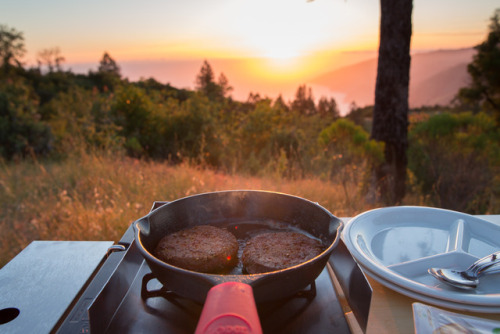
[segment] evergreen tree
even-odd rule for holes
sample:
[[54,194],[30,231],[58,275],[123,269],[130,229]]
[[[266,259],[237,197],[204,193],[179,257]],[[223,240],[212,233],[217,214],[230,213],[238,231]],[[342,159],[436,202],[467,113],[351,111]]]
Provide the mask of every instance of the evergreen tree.
[[220,92],[221,98],[228,97],[230,93],[233,89],[233,87],[229,85],[229,82],[227,78],[224,74],[225,73],[221,73],[218,80],[218,85],[220,89]]
[[196,89],[207,97],[212,101],[222,101],[224,98],[229,97],[230,92],[233,90],[233,87],[229,85],[229,82],[226,76],[222,73],[220,74],[217,83],[215,80],[215,75],[213,69],[206,59],[201,68],[199,73],[196,78]]
[[331,116],[335,118],[339,118],[340,114],[335,99],[332,98],[328,99],[325,97],[321,97],[319,101],[318,102],[317,110],[320,116],[322,117]]
[[215,76],[211,66],[206,59],[201,68],[199,73],[196,78],[196,89],[202,93],[206,96],[211,100],[215,100],[220,94],[220,88],[215,81]]
[[312,89],[305,86],[307,85],[302,85],[298,87],[295,95],[295,99],[292,103],[292,109],[298,111],[302,114],[308,115],[310,114],[314,114],[316,111],[314,100],[312,93]]
[[285,101],[284,100],[281,94],[279,94],[279,95],[275,101],[273,105],[273,109],[274,108],[285,111],[289,111],[289,107]]
[[461,102],[468,104],[471,103],[479,105],[485,110],[492,112],[495,116],[496,122],[500,127],[500,20],[500,9],[497,9],[494,15],[491,19],[488,36],[484,42],[475,47],[477,54],[473,57],[473,61],[468,66],[468,73],[470,74],[472,81],[470,85],[460,90],[458,96]]
[[11,70],[12,67],[22,67],[21,59],[24,55],[26,51],[25,49],[23,33],[16,30],[16,29],[7,27],[6,25],[0,25],[0,52],[1,66],[4,74],[8,74]]
[[119,78],[121,77],[120,70],[120,69],[115,60],[106,52],[105,52],[99,64],[99,68],[98,69],[99,73],[111,74]]
[[98,71],[94,72],[90,71],[88,76],[101,91],[114,91],[116,87],[120,84],[121,80],[121,76],[120,69],[115,60],[106,52],[105,52],[99,64]]

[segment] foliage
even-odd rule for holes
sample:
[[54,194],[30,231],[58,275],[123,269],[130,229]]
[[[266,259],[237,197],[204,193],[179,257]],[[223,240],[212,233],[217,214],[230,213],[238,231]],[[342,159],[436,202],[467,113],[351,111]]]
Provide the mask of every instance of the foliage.
[[0,25],[0,56],[1,62],[0,66],[4,75],[8,74],[13,66],[21,67],[22,65],[21,59],[24,55],[26,51],[25,49],[23,33],[16,30],[5,25]]
[[227,96],[232,91],[232,87],[229,84],[227,77],[222,73],[220,74],[218,82],[215,82],[215,75],[210,64],[205,60],[201,68],[199,73],[196,78],[196,89],[207,97],[212,101],[219,101]]
[[53,72],[55,68],[58,72],[62,71],[61,63],[66,59],[61,55],[59,48],[55,47],[55,48],[44,49],[38,53],[37,60],[40,70],[42,65],[46,65],[49,72]]
[[298,87],[296,92],[295,99],[292,103],[291,106],[292,109],[297,111],[302,114],[312,114],[316,112],[314,100],[311,87],[308,89],[305,84]]
[[131,85],[126,85],[118,88],[111,108],[111,112],[115,122],[121,129],[121,133],[124,137],[129,138],[135,137],[138,138],[143,138],[150,129],[147,127],[151,126],[149,119],[153,106],[151,101],[141,88],[135,87]]
[[370,139],[369,134],[360,127],[347,119],[338,119],[320,133],[318,139],[319,143],[324,150],[324,156],[330,165],[330,178],[339,182],[343,187],[346,198],[350,198],[348,185],[361,183],[357,190],[363,190],[366,186],[368,174],[367,173],[368,169],[363,168],[383,161],[383,155],[384,147],[383,143]]
[[40,121],[37,106],[38,102],[30,87],[24,83],[20,78],[16,80],[0,80],[0,155],[10,159],[33,154],[38,155],[46,154],[50,150],[52,137],[49,127],[44,122]]
[[110,116],[110,97],[105,95],[98,94],[76,87],[71,89],[66,93],[61,93],[45,105],[43,109],[48,123],[55,138],[54,143],[54,151],[61,155],[66,155],[73,151],[84,150],[91,150],[95,148],[115,151],[119,151],[124,139],[119,134],[119,126],[113,122]]
[[462,88],[459,92],[458,96],[462,103],[469,105],[475,105],[480,106],[482,110],[492,112],[495,116],[497,125],[500,125],[500,20],[500,9],[497,9],[491,20],[488,36],[484,42],[475,47],[477,52],[472,61],[468,66],[468,71],[472,80],[471,84],[467,87]]
[[274,102],[273,107],[279,109],[280,109],[287,112],[291,110],[290,109],[286,102],[284,100],[281,94],[280,93]]
[[342,164],[360,164],[363,160],[372,159],[376,162],[380,162],[383,158],[383,145],[369,138],[369,134],[361,127],[346,119],[338,119],[321,132],[318,139],[326,151],[334,152],[345,162]]
[[115,60],[105,51],[102,58],[99,63],[98,72],[89,71],[89,79],[91,79],[99,90],[103,92],[114,91],[115,87],[119,86],[121,82],[121,76],[120,69]]
[[177,158],[181,159],[185,158],[200,164],[207,163],[213,166],[218,166],[221,147],[216,133],[217,129],[214,105],[210,103],[206,97],[202,95],[196,95],[175,107],[167,120],[164,135],[166,142],[171,144],[172,149],[170,154],[175,154]]
[[[60,94],[68,92],[71,88],[75,88],[77,86],[75,76],[70,73],[59,71],[49,72],[44,75],[39,69],[32,69],[23,74],[30,83],[39,99],[40,108],[43,109],[44,105]],[[46,117],[43,110],[40,110],[43,119]]]
[[154,102],[161,103],[168,98],[172,98],[178,100],[179,102],[183,102],[189,98],[190,96],[195,95],[191,91],[184,89],[179,89],[172,86],[168,83],[164,85],[153,78],[148,79],[143,79],[137,82],[131,83],[140,88],[144,89],[145,93],[149,96],[151,96]]
[[453,114],[446,113],[433,116],[427,120],[413,126],[410,133],[409,166],[424,194],[430,194],[431,204],[440,207],[472,213],[480,213],[489,211],[491,197],[498,191],[498,172],[500,152],[499,138],[500,134],[491,117],[483,113],[475,115],[468,113]]
[[340,112],[337,105],[336,101],[332,98],[328,99],[325,97],[321,97],[318,102],[317,111],[318,112],[320,116],[324,117],[329,115],[335,118],[339,118],[340,116]]
[[373,106],[369,106],[361,108],[359,108],[354,105],[346,116],[346,118],[350,120],[356,124],[362,126],[367,132],[371,132],[372,125],[373,111]]
[[121,76],[120,71],[120,69],[115,60],[106,52],[105,52],[99,64],[98,71],[98,72],[103,73],[105,73],[113,75],[119,78]]

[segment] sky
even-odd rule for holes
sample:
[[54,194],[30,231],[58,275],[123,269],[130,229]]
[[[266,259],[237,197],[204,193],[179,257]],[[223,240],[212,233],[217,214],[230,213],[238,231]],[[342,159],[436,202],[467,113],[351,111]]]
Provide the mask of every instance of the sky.
[[[193,88],[196,74],[205,59],[219,67],[213,66],[216,73],[224,72],[239,95],[248,94],[249,87],[241,88],[246,78],[260,87],[277,87],[281,84],[297,84],[309,77],[320,74],[350,63],[376,56],[380,13],[379,0],[142,0],[85,0],[0,0],[0,23],[24,33],[27,52],[24,58],[26,64],[36,65],[37,55],[41,50],[58,47],[65,60],[65,66],[77,72],[96,68],[104,52],[108,52],[122,68],[122,74],[132,80],[152,76],[161,81],[186,88]],[[485,39],[490,18],[500,6],[500,0],[414,0],[412,50],[418,52],[429,50],[467,48],[477,45]]]

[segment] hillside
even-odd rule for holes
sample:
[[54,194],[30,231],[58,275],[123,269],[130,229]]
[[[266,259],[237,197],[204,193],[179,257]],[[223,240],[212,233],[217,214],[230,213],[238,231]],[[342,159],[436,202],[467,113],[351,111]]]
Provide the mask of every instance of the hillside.
[[[467,71],[467,64],[471,62],[475,49],[444,50],[422,53],[412,55],[410,75],[410,88],[409,99],[410,107],[439,104],[446,105],[451,101],[461,87],[465,86],[469,79]],[[346,103],[354,102],[359,106],[373,105],[374,97],[377,66],[377,59],[374,58],[327,73],[311,80],[312,84],[324,86],[331,90],[345,95],[344,101],[339,101]]]

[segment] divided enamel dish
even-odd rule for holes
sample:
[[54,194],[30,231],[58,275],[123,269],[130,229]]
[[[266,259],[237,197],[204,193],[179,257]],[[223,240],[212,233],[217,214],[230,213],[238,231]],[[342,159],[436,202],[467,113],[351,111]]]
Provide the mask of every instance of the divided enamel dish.
[[493,274],[481,277],[479,286],[474,290],[466,290],[455,288],[437,280],[426,271],[432,267],[465,269],[475,261],[500,249],[500,225],[469,215],[453,211],[435,208],[402,206],[376,209],[361,214],[353,218],[345,226],[342,237],[347,247],[365,273],[382,284],[398,292],[413,298],[436,305],[466,311],[492,313],[500,313],[500,274]]

